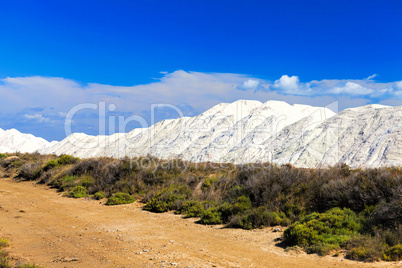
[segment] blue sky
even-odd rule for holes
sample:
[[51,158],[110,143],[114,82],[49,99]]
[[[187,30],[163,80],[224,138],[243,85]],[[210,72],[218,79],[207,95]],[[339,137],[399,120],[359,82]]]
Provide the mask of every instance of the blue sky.
[[[109,114],[128,116],[135,114],[141,115],[150,123],[150,104],[155,103],[177,104],[186,116],[197,114],[220,102],[229,102],[242,98],[264,101],[274,99],[322,106],[338,100],[340,109],[374,103],[402,106],[402,30],[402,1],[348,1],[344,0],[330,1],[188,1],[98,1],[42,1],[1,1],[0,18],[0,129],[16,128],[50,140],[64,138],[64,119],[69,110],[80,103],[104,101],[117,107]],[[96,135],[98,116],[93,110],[78,114],[74,121],[74,130]],[[156,120],[178,116],[173,110],[159,108]]]

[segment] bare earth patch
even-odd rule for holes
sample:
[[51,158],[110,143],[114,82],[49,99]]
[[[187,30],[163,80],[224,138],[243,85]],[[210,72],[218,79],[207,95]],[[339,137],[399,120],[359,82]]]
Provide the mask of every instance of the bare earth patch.
[[180,216],[169,213],[161,214],[150,213],[142,210],[142,204],[136,203],[117,206],[104,206],[98,201],[83,199],[74,199],[62,197],[54,190],[42,185],[36,185],[31,182],[16,183],[10,179],[0,179],[0,236],[8,239],[12,244],[7,250],[15,261],[29,262],[48,267],[201,267],[398,267],[402,263],[364,263],[347,260],[340,257],[310,255],[292,250],[288,252],[276,245],[275,239],[281,236],[281,232],[273,232],[274,228],[268,228],[251,231],[235,229],[225,229],[220,226],[206,226],[193,223],[196,219],[184,219]]

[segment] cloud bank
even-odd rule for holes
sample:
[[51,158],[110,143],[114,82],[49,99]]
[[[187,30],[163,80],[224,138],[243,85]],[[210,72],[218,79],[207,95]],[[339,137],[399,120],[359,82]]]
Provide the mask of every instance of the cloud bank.
[[299,78],[300,77],[284,75],[270,86],[269,89],[278,91],[283,94],[305,96],[339,96],[344,95],[353,97],[358,96],[363,96],[370,100],[379,99],[396,98],[400,99],[402,88],[402,81],[399,81],[387,83],[378,83],[372,80],[378,75],[374,74],[365,79],[359,80],[353,80],[349,79],[341,80],[330,80],[312,81],[304,83],[300,83]]
[[[377,75],[372,75],[367,78],[359,80],[348,79],[338,80],[315,80],[308,82],[300,82],[300,77],[284,75],[274,81],[270,81],[240,74],[188,72],[180,70],[171,73],[161,72],[162,77],[153,83],[130,86],[119,86],[90,83],[85,84],[70,79],[38,76],[28,77],[11,77],[0,80],[1,105],[0,110],[0,128],[6,129],[13,127],[50,139],[63,139],[63,127],[65,116],[69,110],[80,103],[95,103],[104,102],[115,105],[116,109],[108,111],[108,115],[116,115],[129,116],[134,114],[142,116],[150,123],[150,109],[153,104],[169,104],[177,106],[184,115],[192,116],[202,112],[221,102],[231,102],[241,99],[252,99],[264,102],[270,100],[282,100],[292,104],[299,103],[320,106],[324,106],[334,101],[338,101],[341,109],[373,103],[380,103],[394,105],[402,105],[402,81],[380,83],[373,80]],[[84,110],[74,118],[75,130],[92,134],[96,134],[99,116],[96,110]],[[156,121],[167,118],[172,118],[180,116],[177,112],[168,108],[160,108],[158,112]]]

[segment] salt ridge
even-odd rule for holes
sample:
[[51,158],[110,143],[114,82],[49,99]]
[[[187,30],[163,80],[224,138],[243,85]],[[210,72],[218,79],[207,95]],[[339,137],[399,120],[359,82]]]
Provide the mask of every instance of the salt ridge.
[[240,100],[233,103],[221,103],[197,116],[165,120],[143,129],[135,129],[128,133],[115,134],[110,136],[92,136],[81,133],[76,133],[57,143],[41,143],[32,136],[24,136],[25,141],[18,143],[16,137],[2,140],[6,131],[0,129],[0,150],[12,144],[14,149],[19,144],[26,146],[31,142],[44,154],[70,154],[83,158],[105,156],[120,158],[126,156],[143,156],[150,155],[165,159],[178,157],[188,161],[199,162],[209,161],[230,163],[271,162],[279,164],[290,163],[297,167],[315,168],[329,166],[342,162],[355,167],[374,167],[402,165],[402,107],[371,105],[348,109],[336,114],[327,108],[296,104],[292,105],[281,101],[270,101],[263,103],[258,101]]
[[7,130],[0,129],[0,153],[12,153],[17,152],[26,153],[30,153],[46,148],[50,146],[55,145],[55,141],[51,143],[42,138],[33,136],[32,134],[28,134],[22,133],[15,129],[11,129]]

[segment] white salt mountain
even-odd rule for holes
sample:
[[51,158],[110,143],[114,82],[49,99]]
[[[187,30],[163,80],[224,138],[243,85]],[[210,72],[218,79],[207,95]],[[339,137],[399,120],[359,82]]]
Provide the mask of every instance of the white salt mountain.
[[15,129],[6,130],[0,129],[0,153],[12,153],[16,152],[27,153],[31,153],[37,151],[37,150],[46,148],[56,143],[54,142],[51,143],[42,138],[34,136],[30,134],[26,134],[22,133]]
[[284,102],[276,101],[261,102],[241,100],[230,104],[222,103],[197,116],[162,121],[148,128],[134,130],[126,134],[117,134],[109,136],[91,136],[84,134],[73,134],[62,141],[39,151],[46,154],[70,154],[83,158],[101,156],[121,157],[126,156],[142,156],[151,155],[161,158],[179,157],[194,162],[204,161],[242,163],[271,161],[279,164],[290,163],[298,167],[307,167],[312,168],[332,165],[342,162],[355,167],[373,167],[402,165],[402,107],[372,105],[345,110],[337,114],[326,108],[303,105],[290,105]]
[[[307,145],[310,151],[326,151],[321,159],[316,158],[315,162],[331,163],[335,160],[346,163],[350,163],[354,166],[368,166],[372,167],[402,165],[402,106],[394,107],[375,105],[369,105],[367,106],[344,110],[339,115],[328,120],[315,129],[315,139]],[[304,158],[311,158],[309,154],[304,154]],[[323,148],[322,144],[326,144],[326,148]]]

